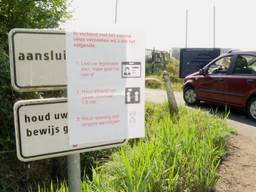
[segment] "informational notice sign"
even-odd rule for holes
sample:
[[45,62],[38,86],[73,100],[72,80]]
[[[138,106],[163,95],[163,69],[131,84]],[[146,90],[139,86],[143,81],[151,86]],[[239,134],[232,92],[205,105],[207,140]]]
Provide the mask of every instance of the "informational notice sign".
[[70,144],[86,144],[102,142],[106,142],[128,138],[143,137],[144,133],[144,74],[145,50],[143,33],[136,32],[132,30],[128,31],[121,30],[117,27],[109,30],[99,30],[89,29],[91,30],[71,29],[66,34],[66,51],[67,59],[68,89],[68,103],[70,136]]
[[61,31],[51,30],[25,29],[14,29],[9,32],[9,43],[11,71],[11,79],[13,88],[18,91],[28,91],[49,90],[60,89],[66,87],[67,79],[66,67],[65,32]]
[[117,140],[110,142],[93,143],[89,145],[70,145],[69,142],[68,111],[67,110],[67,99],[63,98],[53,98],[55,99],[26,100],[17,102],[14,106],[15,127],[16,139],[17,157],[22,161],[29,161],[42,159],[66,155],[74,153],[79,153],[87,151],[95,150],[117,146],[125,143],[125,140]]

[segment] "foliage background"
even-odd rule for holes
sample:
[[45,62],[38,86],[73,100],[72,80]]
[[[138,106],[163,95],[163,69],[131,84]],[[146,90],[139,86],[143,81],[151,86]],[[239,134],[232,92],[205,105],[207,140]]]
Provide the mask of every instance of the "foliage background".
[[145,85],[147,88],[156,89],[165,89],[165,85],[163,79],[163,71],[167,71],[169,73],[170,79],[172,83],[172,87],[174,91],[182,91],[182,79],[179,78],[179,62],[180,61],[175,58],[170,56],[168,52],[161,52],[160,57],[161,55],[161,62],[157,63],[152,60],[153,55],[151,59],[146,56],[146,81]]
[[70,14],[67,10],[67,5],[66,0],[0,0],[0,165],[0,191],[28,191],[30,187],[40,181],[49,182],[50,178],[63,177],[65,176],[65,170],[63,170],[65,163],[64,159],[60,158],[52,160],[45,160],[28,163],[23,163],[17,160],[16,153],[14,128],[13,113],[12,109],[14,102],[19,99],[34,98],[53,96],[59,96],[62,92],[40,93],[29,93],[23,94],[14,92],[11,87],[10,78],[10,71],[8,51],[8,32],[14,28],[57,28],[61,22],[69,18]]

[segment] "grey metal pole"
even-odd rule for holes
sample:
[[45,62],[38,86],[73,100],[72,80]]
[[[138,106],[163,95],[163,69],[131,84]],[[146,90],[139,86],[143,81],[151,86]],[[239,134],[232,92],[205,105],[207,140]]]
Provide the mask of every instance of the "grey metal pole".
[[213,8],[213,48],[215,48],[215,34],[216,36],[215,32],[216,28],[216,22],[215,24],[216,20],[215,21],[216,14],[215,13],[216,9],[214,5]]
[[[68,187],[70,192],[81,192],[81,172],[80,157],[80,153],[76,153],[78,154],[72,154],[67,156],[67,160],[68,174]],[[64,92],[64,96],[67,97],[67,89],[65,89]]]
[[68,155],[67,157],[68,171],[68,181],[69,191],[72,192],[81,192],[81,175],[80,158],[80,154],[79,153],[77,154]]
[[115,13],[115,24],[117,24],[117,20],[118,6],[118,0],[116,0]]
[[185,34],[185,48],[187,48],[187,43],[188,45],[187,41],[188,43],[188,9],[186,9],[186,27],[185,31],[186,29]]

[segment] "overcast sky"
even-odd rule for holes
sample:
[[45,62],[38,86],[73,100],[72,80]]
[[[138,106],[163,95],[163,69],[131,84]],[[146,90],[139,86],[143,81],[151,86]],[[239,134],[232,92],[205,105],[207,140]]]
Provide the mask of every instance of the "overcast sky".
[[[229,48],[245,50],[256,50],[256,0],[118,0],[118,12],[117,23],[122,25],[131,26],[141,26],[145,31],[147,39],[146,48],[166,49],[167,50],[173,47],[185,47],[185,33],[186,9],[189,9],[188,40],[188,47],[213,47],[213,5],[216,5],[216,47]],[[89,25],[97,25],[114,24],[115,12],[115,6],[116,0],[73,0],[72,6],[73,8],[73,20],[84,26]]]

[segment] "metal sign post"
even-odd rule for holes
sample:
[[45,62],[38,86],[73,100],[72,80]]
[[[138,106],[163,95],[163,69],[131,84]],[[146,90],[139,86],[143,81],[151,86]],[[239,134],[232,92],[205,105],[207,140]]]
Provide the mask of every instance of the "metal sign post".
[[[81,192],[81,172],[80,157],[80,153],[76,153],[78,154],[72,154],[67,156],[67,160],[68,174],[68,183],[69,191],[72,192]],[[64,97],[67,97],[67,89],[65,89],[64,92]]]
[[69,191],[72,192],[81,192],[81,175],[80,158],[80,153],[76,154],[68,155],[67,158],[68,176],[68,183]]

